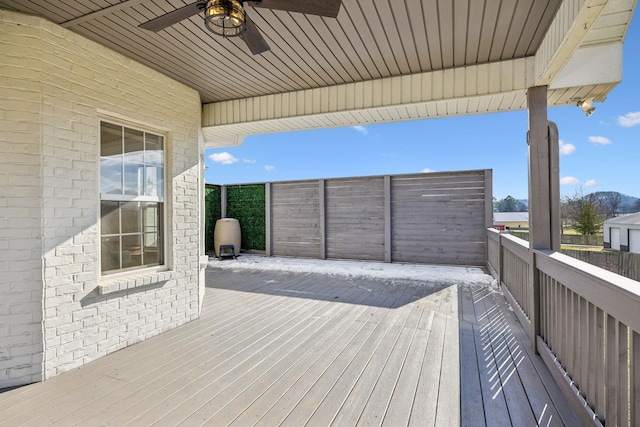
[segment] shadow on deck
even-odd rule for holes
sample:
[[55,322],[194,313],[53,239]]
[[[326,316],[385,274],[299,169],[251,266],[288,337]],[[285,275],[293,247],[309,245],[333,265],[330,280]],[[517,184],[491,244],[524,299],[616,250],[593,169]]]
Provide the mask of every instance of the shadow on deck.
[[577,425],[541,360],[530,352],[525,335],[500,294],[485,286],[463,286],[403,280],[344,278],[317,274],[208,270],[208,289],[201,319],[122,350],[47,381],[0,394],[0,425],[151,425],[266,425],[331,425],[344,426],[357,425],[424,426]]

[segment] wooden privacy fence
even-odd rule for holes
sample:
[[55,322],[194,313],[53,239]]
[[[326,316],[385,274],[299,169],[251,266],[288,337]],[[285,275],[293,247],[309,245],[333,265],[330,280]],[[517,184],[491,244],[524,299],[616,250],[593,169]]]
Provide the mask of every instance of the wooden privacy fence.
[[504,293],[522,323],[527,329],[532,342],[584,425],[640,426],[640,315],[640,283],[557,252],[529,250],[527,241],[489,229],[488,234],[488,267],[500,283]]
[[[321,258],[468,265],[482,265],[486,263],[486,228],[491,225],[492,217],[491,170],[411,174],[265,183],[265,250],[267,255]],[[222,204],[225,199],[225,187],[223,186]]]
[[[570,245],[578,245],[599,246],[603,246],[603,235],[584,235],[562,234],[561,237],[561,244]],[[509,230],[509,233],[524,240],[528,240],[529,236],[529,232],[517,231],[513,230]]]
[[445,264],[482,265],[486,257],[485,229],[491,220],[491,175],[489,170],[476,171],[384,176],[273,183],[267,183],[267,227],[266,250],[269,255],[303,257]]
[[640,282],[640,254],[626,252],[614,251],[599,252],[591,251],[586,251],[563,249],[561,252],[572,257],[600,267],[604,269]]

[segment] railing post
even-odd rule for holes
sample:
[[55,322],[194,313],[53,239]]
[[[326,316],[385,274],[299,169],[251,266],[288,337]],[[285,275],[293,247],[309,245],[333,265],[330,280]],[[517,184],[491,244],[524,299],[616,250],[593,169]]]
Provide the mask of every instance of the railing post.
[[536,265],[535,250],[560,250],[559,181],[559,167],[558,134],[556,124],[550,124],[547,119],[547,86],[541,86],[528,88],[527,94],[528,116],[529,129],[527,141],[529,148],[529,213],[530,223],[529,245],[530,249],[528,283],[532,293],[532,305],[529,317],[531,322],[531,339],[532,347],[537,353],[536,344],[536,338],[540,331],[540,315],[539,280]]

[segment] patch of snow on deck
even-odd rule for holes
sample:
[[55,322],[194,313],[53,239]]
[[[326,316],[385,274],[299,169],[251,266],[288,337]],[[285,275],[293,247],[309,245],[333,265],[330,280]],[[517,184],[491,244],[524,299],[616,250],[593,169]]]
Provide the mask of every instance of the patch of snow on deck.
[[234,270],[247,270],[278,271],[300,273],[313,273],[351,277],[365,277],[372,278],[409,280],[466,285],[492,285],[494,281],[493,277],[485,272],[480,267],[446,266],[407,264],[357,261],[307,259],[276,257],[269,257],[244,254],[234,260],[225,259],[221,261],[213,257],[209,262],[209,268],[213,269]]

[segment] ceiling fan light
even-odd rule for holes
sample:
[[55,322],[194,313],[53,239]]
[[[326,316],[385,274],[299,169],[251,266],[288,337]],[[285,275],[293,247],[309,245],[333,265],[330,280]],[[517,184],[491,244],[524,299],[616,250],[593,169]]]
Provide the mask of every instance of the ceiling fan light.
[[241,35],[246,29],[246,19],[245,12],[240,1],[234,0],[212,0],[207,2],[205,10],[205,25],[212,33],[226,37],[232,37]]

